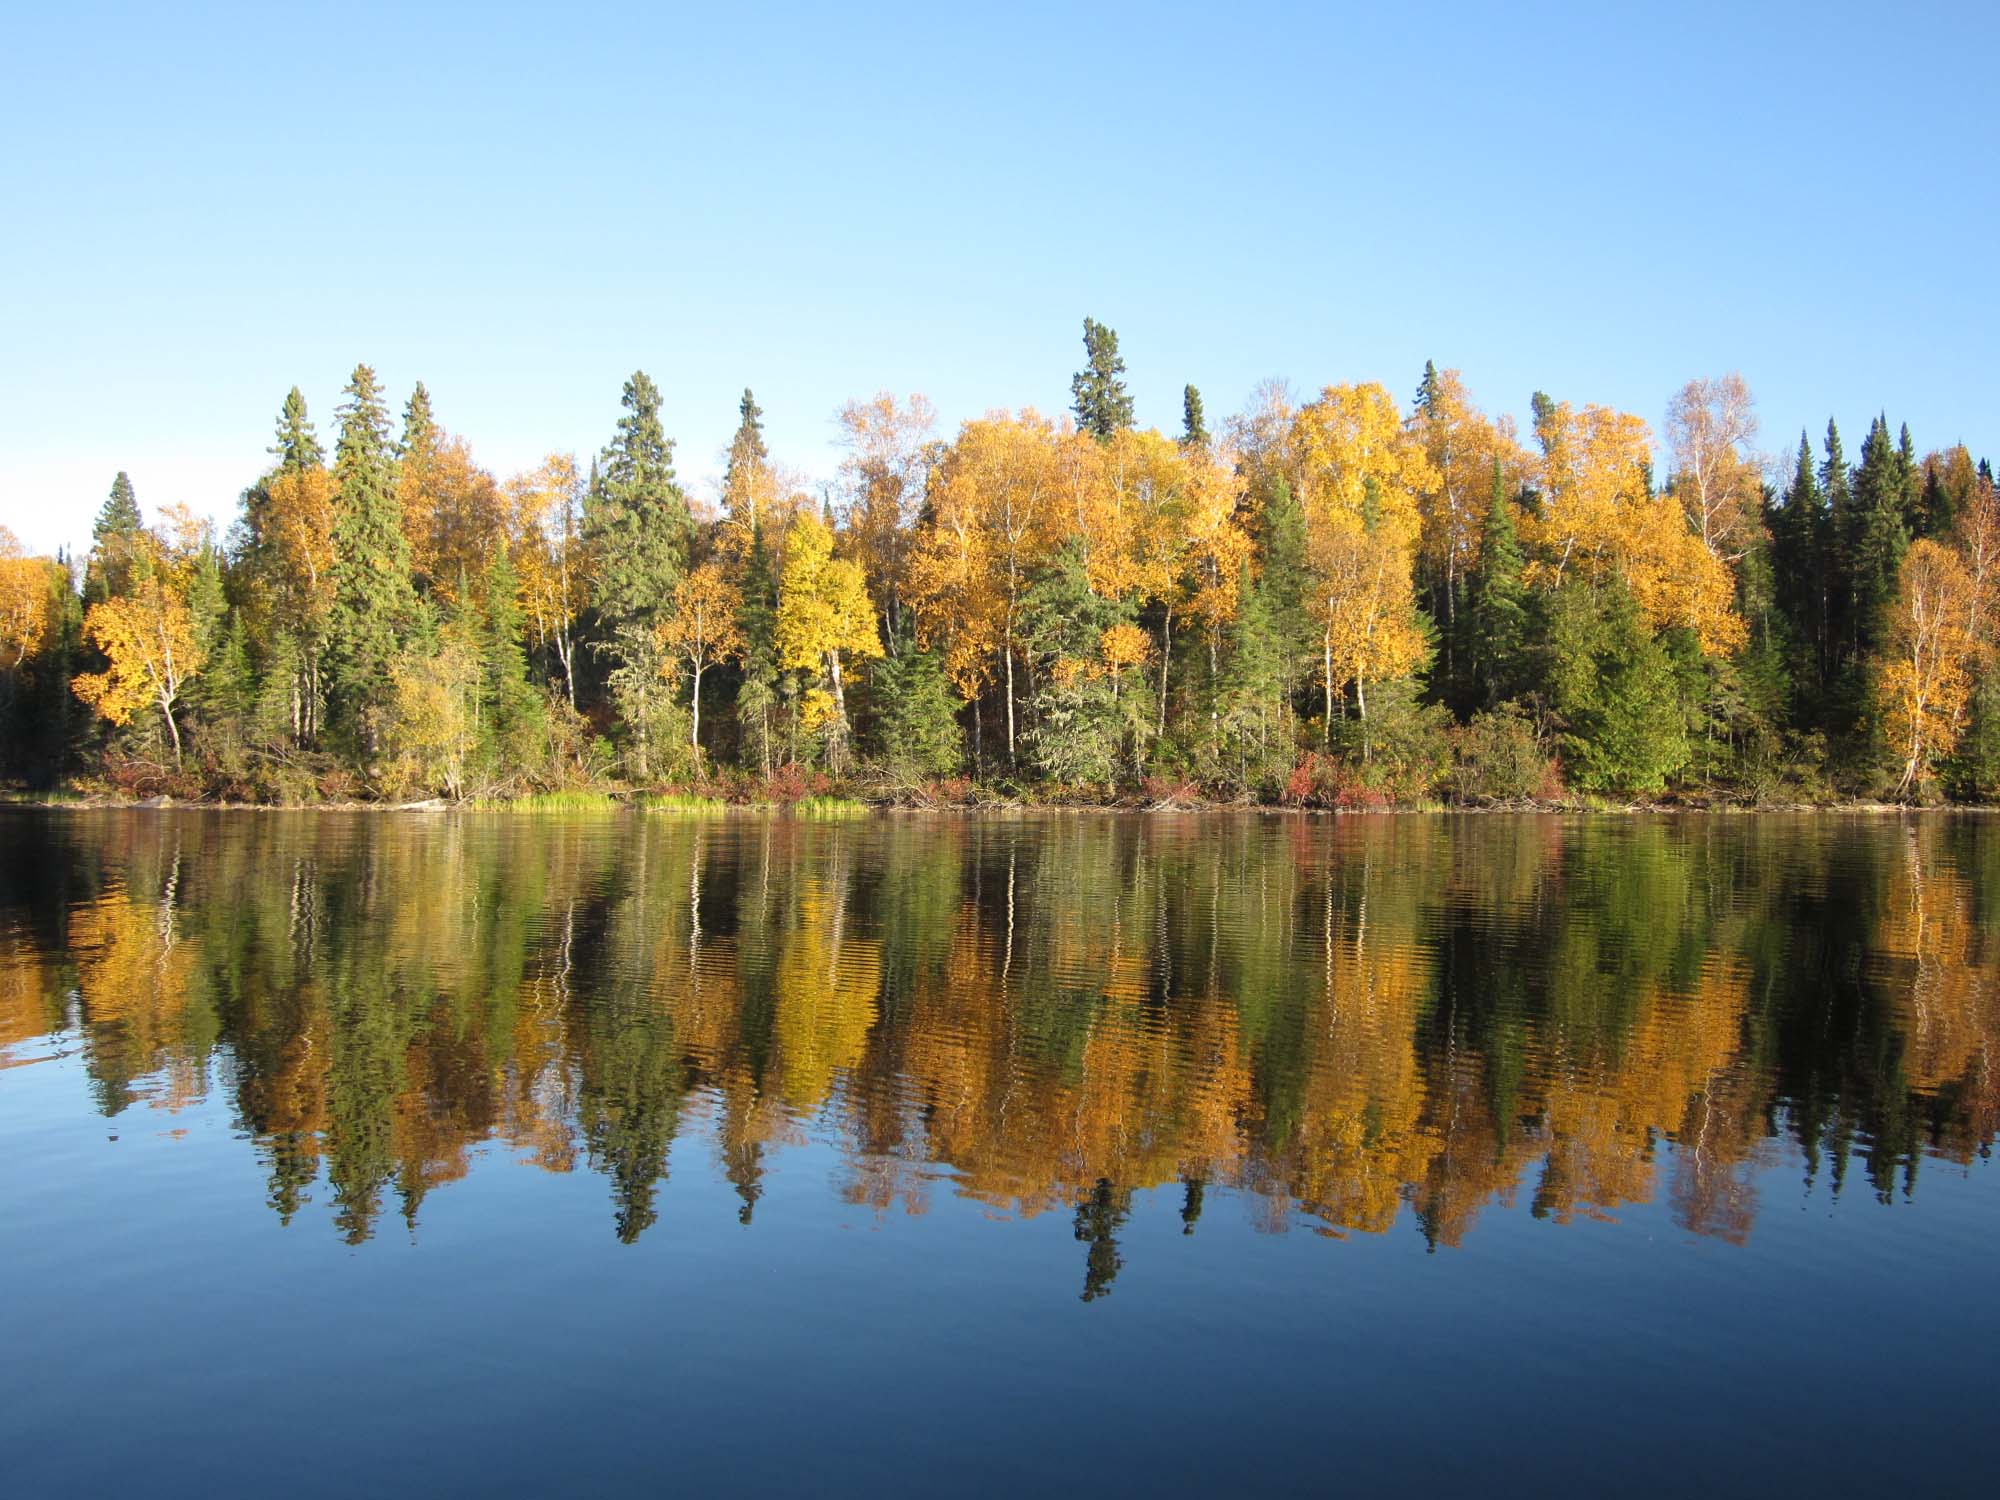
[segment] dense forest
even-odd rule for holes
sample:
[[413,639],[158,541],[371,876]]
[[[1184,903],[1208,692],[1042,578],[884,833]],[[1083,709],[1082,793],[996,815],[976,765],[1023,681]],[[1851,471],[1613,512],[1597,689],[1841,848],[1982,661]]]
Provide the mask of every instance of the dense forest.
[[1406,410],[1381,384],[1331,385],[1304,402],[1273,382],[1213,429],[1191,385],[1179,435],[1136,429],[1115,332],[1087,318],[1070,416],[996,410],[942,437],[925,398],[882,395],[843,408],[838,479],[817,486],[773,460],[748,389],[715,504],[692,500],[679,482],[655,384],[634,373],[610,442],[586,466],[564,453],[502,482],[443,426],[419,383],[397,421],[372,369],[353,370],[328,452],[296,388],[282,402],[270,468],[247,488],[227,535],[178,506],[147,524],[130,478],[118,473],[85,556],[31,557],[0,528],[0,772],[28,787],[267,802],[487,798],[622,789],[754,801],[828,792],[938,804],[1000,798],[1265,801],[1315,806],[1629,798],[1761,802],[1992,800],[2000,789],[2000,508],[1990,467],[1960,445],[1919,454],[1908,428],[1875,416],[1850,463],[1837,425],[1780,460],[1760,454],[1754,400],[1740,375],[1690,381],[1668,404],[1660,480],[1649,425],[1634,414],[1533,394],[1531,434],[1481,413],[1456,372],[1427,365]]

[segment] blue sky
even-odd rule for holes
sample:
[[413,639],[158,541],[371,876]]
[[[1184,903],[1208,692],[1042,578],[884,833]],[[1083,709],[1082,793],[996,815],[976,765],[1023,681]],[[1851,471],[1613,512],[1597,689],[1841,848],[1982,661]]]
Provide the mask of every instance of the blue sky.
[[930,394],[949,426],[996,404],[1063,408],[1086,313],[1118,329],[1142,423],[1173,426],[1189,380],[1217,422],[1261,379],[1383,381],[1405,401],[1427,357],[1460,369],[1488,409],[1525,414],[1532,390],[1636,410],[1657,428],[1670,391],[1691,376],[1741,369],[1758,395],[1770,448],[1837,414],[1853,448],[1877,409],[1910,423],[1920,448],[1961,440],[1998,458],[1996,116],[1981,81],[2000,61],[2000,6],[1685,5],[1452,7],[616,6],[296,6],[16,8],[0,51],[0,349],[0,520],[37,547],[81,538],[119,467],[150,506],[178,500],[224,516],[261,466],[280,398],[298,383],[325,433],[348,370],[366,359],[400,399],[423,378],[444,421],[502,475],[558,448],[589,455],[607,439],[631,370],[654,375],[691,489],[712,482],[743,385],[755,387],[779,459],[827,473],[834,408],[880,388]]

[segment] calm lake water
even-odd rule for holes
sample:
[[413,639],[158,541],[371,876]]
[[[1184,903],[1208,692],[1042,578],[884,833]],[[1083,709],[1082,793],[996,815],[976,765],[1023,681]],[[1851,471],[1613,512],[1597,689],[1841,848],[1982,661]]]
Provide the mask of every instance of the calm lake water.
[[1977,818],[1063,816],[852,820],[11,811],[0,815],[0,1418],[9,1494],[971,1490],[1752,1493],[1981,1490],[1996,1478],[1990,1422],[2000,1215],[2000,821]]

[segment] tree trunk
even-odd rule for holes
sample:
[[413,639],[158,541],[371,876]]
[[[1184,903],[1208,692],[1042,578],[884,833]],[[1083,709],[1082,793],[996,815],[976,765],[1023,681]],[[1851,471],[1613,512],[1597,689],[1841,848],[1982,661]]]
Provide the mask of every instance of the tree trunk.
[[1010,644],[1004,650],[1006,665],[1006,707],[1007,741],[1009,768],[1013,768],[1016,762],[1016,732],[1014,690],[1014,662]]
[[831,768],[838,774],[843,770],[844,754],[848,727],[840,662],[838,652],[827,652],[829,671],[835,706],[835,724],[830,756]]
[[1370,754],[1369,726],[1365,692],[1365,677],[1357,665],[1356,686],[1358,710],[1362,727],[1363,749],[1363,758],[1364,764],[1369,760]]
[[163,698],[161,704],[162,712],[169,730],[177,770],[182,762],[182,749],[180,736],[172,712],[171,699]]
[[1166,610],[1163,622],[1163,645],[1156,738],[1163,738],[1167,707],[1168,685],[1168,672],[1171,654],[1171,632],[1172,610],[1170,605]]
[[697,664],[693,672],[693,684],[691,696],[691,729],[690,742],[698,775],[701,764],[701,751],[699,739],[700,713],[700,694],[703,668]]
[[1333,718],[1333,686],[1330,626],[1323,638],[1323,678],[1325,711],[1323,727],[1325,744],[1330,748]]

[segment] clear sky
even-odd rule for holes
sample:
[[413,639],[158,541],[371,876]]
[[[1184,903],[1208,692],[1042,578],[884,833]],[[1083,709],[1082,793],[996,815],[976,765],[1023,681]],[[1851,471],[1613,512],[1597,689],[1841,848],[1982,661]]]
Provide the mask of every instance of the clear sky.
[[1769,448],[1838,416],[1852,451],[1875,411],[1909,422],[1921,449],[1961,440],[1996,459],[2000,117],[1985,83],[2000,58],[2000,5],[1599,4],[1571,6],[532,5],[14,6],[0,44],[0,520],[37,548],[80,539],[120,467],[150,507],[178,500],[225,517],[258,471],[284,391],[300,385],[324,434],[351,366],[372,362],[398,402],[423,378],[442,420],[503,476],[555,448],[591,454],[610,436],[623,377],[642,367],[658,381],[689,488],[710,491],[744,385],[755,387],[778,459],[828,473],[834,408],[880,388],[931,395],[948,427],[993,405],[1065,406],[1086,313],[1118,329],[1142,423],[1173,428],[1184,381],[1201,386],[1214,425],[1268,375],[1300,386],[1379,378],[1406,402],[1427,357],[1460,369],[1488,409],[1525,414],[1533,389],[1661,417],[1670,391],[1691,376],[1741,369],[1759,397]]

